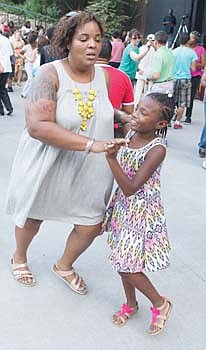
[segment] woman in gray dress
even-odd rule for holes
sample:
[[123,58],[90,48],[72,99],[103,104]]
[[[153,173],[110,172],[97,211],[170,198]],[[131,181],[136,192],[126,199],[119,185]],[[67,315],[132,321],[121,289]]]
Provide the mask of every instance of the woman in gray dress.
[[73,268],[73,264],[76,260],[90,245],[100,231],[102,218],[112,189],[113,178],[104,156],[104,152],[109,148],[114,147],[118,148],[125,143],[124,139],[113,139],[113,121],[114,111],[108,99],[106,79],[106,74],[103,69],[94,65],[100,51],[103,32],[101,24],[95,16],[89,13],[81,12],[72,17],[61,19],[55,30],[53,45],[61,59],[44,65],[40,68],[34,80],[30,99],[26,106],[26,127],[21,138],[13,165],[8,193],[7,212],[13,216],[16,226],[16,250],[12,259],[12,271],[16,280],[26,286],[33,286],[36,282],[27,264],[27,250],[32,240],[39,230],[41,223],[45,220],[66,220],[74,225],[73,229],[68,238],[63,254],[53,267],[54,273],[65,282],[76,292],[83,295],[88,291],[84,281]]

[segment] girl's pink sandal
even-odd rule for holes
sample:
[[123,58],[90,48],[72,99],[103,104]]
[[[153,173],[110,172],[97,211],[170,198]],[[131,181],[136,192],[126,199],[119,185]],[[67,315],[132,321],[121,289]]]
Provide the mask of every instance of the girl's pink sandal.
[[112,320],[112,321],[116,326],[121,327],[125,325],[131,316],[135,314],[138,310],[138,302],[135,307],[132,308],[127,305],[128,304],[123,304],[120,310],[121,311],[119,311],[113,315]]
[[164,302],[162,306],[158,308],[152,307],[150,309],[152,312],[152,321],[150,326],[149,333],[151,335],[156,335],[160,333],[163,329],[165,326],[166,322],[168,319],[172,309],[172,304],[170,300],[168,298],[164,297]]

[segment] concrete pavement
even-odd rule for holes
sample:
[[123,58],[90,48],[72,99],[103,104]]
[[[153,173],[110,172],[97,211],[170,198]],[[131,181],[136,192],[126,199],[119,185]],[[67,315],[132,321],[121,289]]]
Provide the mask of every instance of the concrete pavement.
[[172,249],[171,254],[171,265],[167,270],[149,275],[162,294],[170,297],[174,303],[174,308],[167,326],[163,333],[155,337],[147,335],[146,330],[149,325],[151,317],[149,309],[150,304],[142,295],[138,295],[141,310],[122,328],[117,328],[111,324],[111,315],[125,301],[119,278],[112,269],[107,260],[109,250],[106,244],[106,236],[99,237],[77,262],[75,266],[88,283],[89,293],[85,296],[78,295],[73,292],[51,272],[51,267],[62,252],[69,227],[66,223],[46,222],[42,227],[40,234],[34,241],[29,252],[30,266],[37,279],[37,286],[33,288],[22,287],[15,282],[10,272],[10,260],[14,246],[13,224],[10,217],[6,216],[4,207],[11,166],[20,135],[24,125],[23,101],[20,97],[20,88],[15,87],[15,92],[10,94],[15,111],[13,117],[0,117],[0,274],[1,287],[0,292],[0,350],[83,350],[102,349],[133,350],[204,350],[206,341],[205,323],[206,305],[206,265],[205,261],[206,229],[205,211],[206,207],[206,171],[201,168],[202,161],[197,154],[197,146],[203,122],[203,106],[201,101],[195,101],[193,124],[181,130],[170,129],[168,133],[168,153],[162,173],[162,188]]

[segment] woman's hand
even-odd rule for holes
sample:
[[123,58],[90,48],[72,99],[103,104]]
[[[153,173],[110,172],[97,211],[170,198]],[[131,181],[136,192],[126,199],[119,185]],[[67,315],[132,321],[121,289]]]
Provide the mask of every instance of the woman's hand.
[[107,141],[95,141],[91,147],[90,152],[97,153],[106,152],[110,154],[117,154],[118,150],[123,146],[127,145],[127,140],[125,139],[120,139],[116,138],[118,139],[114,139]]

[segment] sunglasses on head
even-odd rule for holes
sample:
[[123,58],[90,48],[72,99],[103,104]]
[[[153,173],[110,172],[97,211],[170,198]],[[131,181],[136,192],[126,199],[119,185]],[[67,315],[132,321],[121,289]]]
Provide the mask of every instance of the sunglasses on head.
[[75,11],[71,11],[67,13],[66,16],[67,17],[73,17],[79,14],[79,13]]

